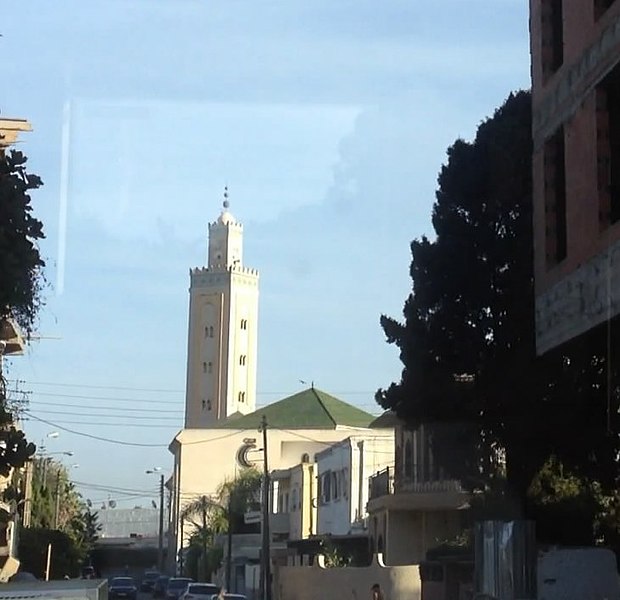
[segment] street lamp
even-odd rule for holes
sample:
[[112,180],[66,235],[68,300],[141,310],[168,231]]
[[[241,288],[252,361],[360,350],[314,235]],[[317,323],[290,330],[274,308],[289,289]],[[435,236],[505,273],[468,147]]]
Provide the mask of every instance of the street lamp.
[[163,469],[160,467],[153,467],[153,468],[145,471],[146,474],[160,474],[159,497],[160,495],[159,518],[158,545],[158,569],[160,573],[163,571],[163,528],[164,494],[164,474],[159,472]]

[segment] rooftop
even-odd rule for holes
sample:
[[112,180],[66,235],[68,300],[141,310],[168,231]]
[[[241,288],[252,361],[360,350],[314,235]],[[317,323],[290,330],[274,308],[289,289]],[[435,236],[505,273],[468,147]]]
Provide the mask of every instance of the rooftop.
[[232,415],[214,427],[220,428],[239,429],[258,429],[264,415],[270,427],[285,429],[336,429],[340,427],[346,427],[367,428],[374,419],[372,415],[316,388],[312,387],[269,405],[263,407],[247,415]]

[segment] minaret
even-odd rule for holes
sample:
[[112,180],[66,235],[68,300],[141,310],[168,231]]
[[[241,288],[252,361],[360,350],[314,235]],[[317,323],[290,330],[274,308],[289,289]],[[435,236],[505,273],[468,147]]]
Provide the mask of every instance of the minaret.
[[207,266],[191,270],[185,424],[185,428],[207,428],[237,412],[245,414],[255,410],[256,396],[258,302],[258,271],[244,267],[242,262],[243,228],[229,211],[228,191],[225,187],[222,212],[217,220],[209,225],[209,233]]

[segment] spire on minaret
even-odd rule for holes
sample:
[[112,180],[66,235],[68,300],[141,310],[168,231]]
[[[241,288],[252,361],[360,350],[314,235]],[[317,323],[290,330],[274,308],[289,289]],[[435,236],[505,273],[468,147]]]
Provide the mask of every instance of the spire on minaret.
[[224,211],[227,211],[230,205],[228,198],[229,196],[228,191],[228,187],[226,186],[224,187],[224,191],[223,198],[224,196],[223,207]]

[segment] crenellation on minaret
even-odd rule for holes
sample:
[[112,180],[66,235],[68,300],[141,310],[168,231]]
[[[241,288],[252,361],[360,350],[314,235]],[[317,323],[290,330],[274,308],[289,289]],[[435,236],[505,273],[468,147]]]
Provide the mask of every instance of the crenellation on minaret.
[[243,227],[229,211],[227,190],[222,210],[217,220],[209,225],[207,265],[190,269],[190,297],[185,428],[209,427],[235,413],[245,414],[255,410],[256,391],[258,301],[258,270],[243,266]]

